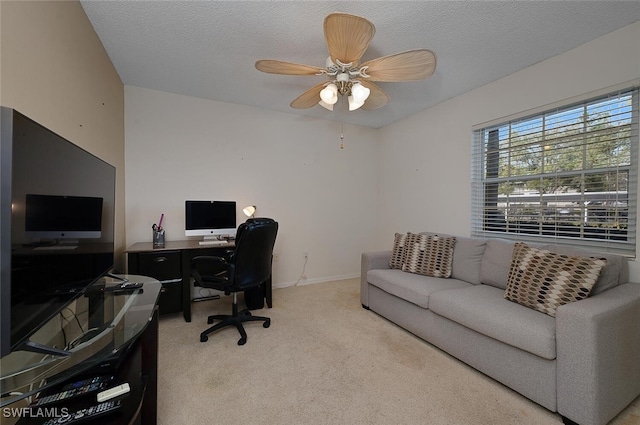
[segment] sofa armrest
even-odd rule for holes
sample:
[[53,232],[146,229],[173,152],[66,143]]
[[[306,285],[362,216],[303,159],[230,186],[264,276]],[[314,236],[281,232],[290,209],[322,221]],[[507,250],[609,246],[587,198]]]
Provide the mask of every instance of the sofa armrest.
[[367,271],[373,269],[388,269],[391,256],[391,249],[386,251],[366,252],[362,254],[361,261],[361,286],[360,297],[362,306],[366,308],[369,304],[368,299],[368,292]]
[[557,362],[557,409],[560,414],[582,425],[598,425],[605,424],[613,418],[640,394],[640,283],[626,283],[586,299],[559,307],[556,314]]

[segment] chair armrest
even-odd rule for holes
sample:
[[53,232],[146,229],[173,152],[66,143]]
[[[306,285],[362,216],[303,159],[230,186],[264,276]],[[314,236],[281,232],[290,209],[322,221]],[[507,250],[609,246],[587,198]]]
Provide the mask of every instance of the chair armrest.
[[196,256],[192,258],[191,262],[192,266],[200,264],[209,263],[224,263],[226,264],[227,262],[226,258],[217,256]]
[[190,272],[195,281],[193,285],[197,286],[208,287],[207,283],[218,283],[228,281],[227,275],[230,265],[226,258],[215,256],[196,256],[191,259],[191,268]]
[[360,296],[362,307],[368,307],[369,303],[368,298],[368,291],[367,272],[372,269],[388,269],[391,256],[391,249],[386,251],[379,251],[362,253],[361,260],[361,287]]
[[605,424],[613,418],[640,394],[640,283],[626,283],[586,299],[558,307],[556,315],[557,363],[557,409],[560,414],[582,425],[596,425]]

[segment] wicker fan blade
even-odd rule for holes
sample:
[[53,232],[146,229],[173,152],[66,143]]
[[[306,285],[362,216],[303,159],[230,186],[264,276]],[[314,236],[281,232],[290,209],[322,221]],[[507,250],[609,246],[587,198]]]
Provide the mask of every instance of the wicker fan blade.
[[378,86],[368,81],[360,81],[364,86],[370,89],[370,94],[364,104],[361,108],[363,110],[374,110],[379,108],[387,104],[389,100],[389,95]]
[[260,60],[255,63],[255,67],[260,71],[267,73],[290,75],[315,75],[320,72],[320,68],[311,66],[275,60]]
[[343,63],[350,63],[357,64],[368,47],[372,39],[375,32],[375,28],[373,24],[364,18],[358,16],[342,13],[332,13],[325,18],[324,23],[324,32],[326,41],[331,59],[335,62],[338,60]]
[[321,83],[304,92],[304,93],[297,98],[291,102],[290,107],[297,109],[307,109],[317,105],[320,100],[320,92],[324,87],[326,83]]
[[368,66],[365,71],[370,76],[369,81],[396,82],[411,81],[423,79],[432,75],[436,66],[436,56],[432,51],[425,49],[421,49],[403,52],[375,59],[362,64],[362,67]]

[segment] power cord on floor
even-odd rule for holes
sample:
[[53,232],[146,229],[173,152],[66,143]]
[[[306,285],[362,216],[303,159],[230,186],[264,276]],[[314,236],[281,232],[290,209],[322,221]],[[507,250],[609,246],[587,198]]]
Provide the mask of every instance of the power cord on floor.
[[301,280],[303,279],[307,279],[307,277],[305,273],[306,267],[308,260],[308,256],[309,255],[305,254],[305,258],[302,271],[300,276],[294,286],[298,286]]

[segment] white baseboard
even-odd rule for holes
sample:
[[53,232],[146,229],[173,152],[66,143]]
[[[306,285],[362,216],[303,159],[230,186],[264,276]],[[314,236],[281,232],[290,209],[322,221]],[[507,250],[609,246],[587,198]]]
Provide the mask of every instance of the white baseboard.
[[272,288],[282,288],[299,285],[300,286],[313,284],[334,281],[344,280],[356,278],[360,277],[360,273],[353,273],[349,274],[332,276],[328,276],[310,279],[301,279],[298,281],[282,282],[274,283]]
[[[360,273],[351,273],[349,274],[332,276],[328,276],[310,279],[301,279],[298,281],[282,282],[274,283],[272,288],[283,288],[293,286],[301,286],[319,283],[351,279],[360,277]],[[200,298],[206,298],[212,295],[217,295],[224,296],[224,292],[212,289],[199,287],[194,287],[192,281],[190,283],[191,297],[194,301]]]

